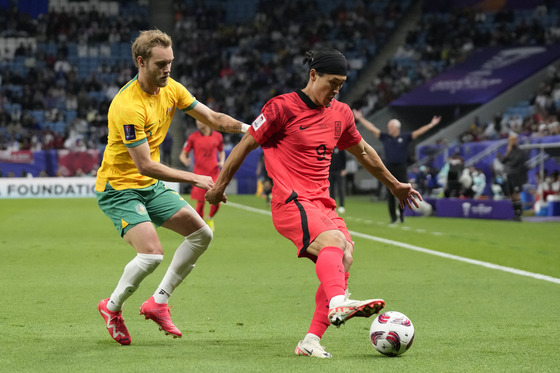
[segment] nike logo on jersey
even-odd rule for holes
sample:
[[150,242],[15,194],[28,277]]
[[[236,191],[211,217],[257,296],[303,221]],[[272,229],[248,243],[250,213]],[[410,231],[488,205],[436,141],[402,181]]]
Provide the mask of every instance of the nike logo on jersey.
[[300,126],[299,128],[300,130],[304,130],[310,127],[310,125],[308,126]]

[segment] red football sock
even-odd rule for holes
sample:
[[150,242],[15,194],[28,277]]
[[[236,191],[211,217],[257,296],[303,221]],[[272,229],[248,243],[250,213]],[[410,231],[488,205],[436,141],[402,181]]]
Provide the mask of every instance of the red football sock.
[[204,208],[205,202],[203,201],[197,201],[196,207],[196,211],[202,219],[203,217],[204,219]]
[[317,257],[316,266],[316,273],[319,280],[323,287],[326,296],[328,300],[338,295],[344,295],[346,287],[345,286],[345,272],[342,260],[343,258],[343,250],[338,247],[330,246],[321,249]]
[[220,204],[216,205],[211,205],[209,216],[210,218],[214,218],[213,217],[217,212],[220,206]]
[[322,284],[320,284],[317,290],[315,297],[316,308],[314,312],[313,318],[308,332],[316,335],[320,338],[322,337],[330,324],[328,320],[329,302],[324,292]]

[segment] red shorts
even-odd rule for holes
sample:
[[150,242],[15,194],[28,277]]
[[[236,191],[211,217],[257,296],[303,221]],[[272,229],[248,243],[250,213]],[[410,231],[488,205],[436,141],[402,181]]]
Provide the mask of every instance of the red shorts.
[[[191,190],[191,199],[202,202],[205,202],[205,194],[207,190],[193,186]],[[214,175],[209,175],[211,176],[214,183],[217,179],[219,174],[218,173]]]
[[338,230],[343,233],[347,241],[353,242],[344,221],[334,210],[334,205],[325,205],[324,201],[320,200],[314,200],[312,201],[302,198],[295,197],[285,204],[271,202],[271,208],[273,223],[276,229],[279,233],[293,242],[298,249],[298,257],[306,257],[316,261],[316,256],[307,253],[306,249],[315,239],[320,233],[330,230]]

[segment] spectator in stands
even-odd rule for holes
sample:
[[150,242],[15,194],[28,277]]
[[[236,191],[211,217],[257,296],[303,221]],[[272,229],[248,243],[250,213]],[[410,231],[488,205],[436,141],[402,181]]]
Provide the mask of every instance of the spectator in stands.
[[505,167],[502,161],[503,157],[502,153],[497,152],[493,160],[491,165],[492,179],[492,189],[495,199],[498,195],[499,198],[505,194],[505,184],[507,177],[505,171]]
[[214,186],[211,178],[172,168],[160,163],[159,147],[167,133],[176,109],[183,111],[213,129],[240,133],[246,131],[249,126],[225,114],[214,111],[194,98],[184,86],[170,77],[171,66],[174,59],[171,37],[158,30],[141,31],[132,45],[132,55],[139,72],[113,99],[108,113],[109,143],[105,150],[102,163],[97,173],[96,186],[97,200],[101,209],[113,222],[122,238],[136,250],[137,254],[125,267],[124,272],[111,296],[99,302],[98,309],[112,338],[120,344],[127,345],[131,343],[130,336],[122,318],[122,305],[138,287],[144,278],[157,268],[163,259],[163,249],[154,225],[163,226],[185,237],[175,254],[163,279],[152,297],[142,304],[139,313],[159,324],[161,330],[176,337],[183,336],[171,320],[167,303],[175,288],[188,276],[198,259],[208,247],[212,238],[212,232],[206,223],[186,201],[161,181],[184,182],[206,189]]
[[527,173],[528,171],[526,166],[527,156],[523,150],[518,147],[518,135],[512,132],[508,138],[508,146],[503,161],[506,170],[507,178],[507,194],[510,198],[512,202],[514,211],[514,220],[521,221],[523,209],[520,192],[523,190],[523,186],[527,181],[528,177]]
[[460,180],[459,180],[464,168],[464,161],[462,157],[459,152],[456,152],[448,158],[448,160],[438,173],[438,182],[444,189],[444,195],[447,199],[451,197],[455,198],[460,196],[462,187]]
[[551,177],[550,189],[553,194],[560,194],[560,171],[558,170],[556,170],[552,172]]
[[[430,122],[411,132],[401,133],[401,123],[396,119],[392,119],[387,123],[388,133],[383,132],[371,122],[365,118],[360,110],[353,109],[355,119],[369,131],[373,133],[376,138],[380,139],[384,147],[385,163],[390,172],[401,182],[408,182],[407,168],[408,164],[408,148],[410,143],[440,123],[442,116],[434,116]],[[391,224],[395,224],[397,221],[396,205],[394,197],[388,192],[388,207],[391,220]],[[403,208],[399,206],[399,216],[401,223],[404,222],[404,212]]]
[[434,170],[430,166],[426,165],[421,165],[417,170],[414,177],[414,180],[417,186],[419,192],[423,195],[429,195],[432,193],[433,189],[437,187],[436,177],[434,175]]
[[460,197],[465,198],[472,198],[474,194],[474,192],[472,188],[473,182],[472,174],[471,173],[471,169],[468,167],[463,168],[463,169],[459,178],[459,182],[461,186],[460,191]]
[[486,176],[483,171],[479,168],[477,169],[473,167],[471,169],[472,184],[473,198],[481,198],[483,195],[486,185]]

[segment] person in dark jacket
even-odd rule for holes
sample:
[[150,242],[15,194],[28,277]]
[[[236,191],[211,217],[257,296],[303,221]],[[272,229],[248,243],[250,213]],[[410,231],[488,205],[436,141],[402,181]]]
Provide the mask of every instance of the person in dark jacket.
[[511,133],[508,138],[508,146],[503,161],[505,168],[507,177],[506,188],[506,193],[509,197],[511,199],[514,211],[514,220],[521,221],[522,212],[523,212],[521,197],[521,192],[524,184],[527,182],[528,178],[527,174],[528,172],[526,165],[527,157],[526,153],[518,147],[518,137],[516,133]]

